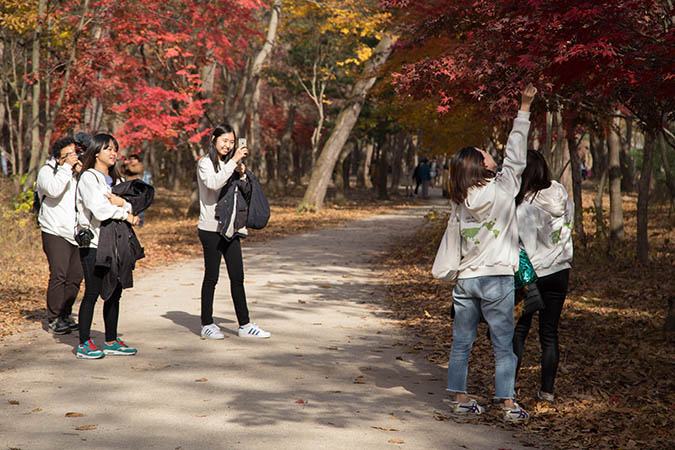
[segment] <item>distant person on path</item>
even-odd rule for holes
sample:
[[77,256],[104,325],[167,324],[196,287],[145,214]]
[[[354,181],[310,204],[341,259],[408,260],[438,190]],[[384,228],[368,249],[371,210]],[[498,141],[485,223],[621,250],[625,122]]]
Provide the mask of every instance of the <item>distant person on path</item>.
[[419,175],[421,181],[422,187],[422,199],[430,199],[429,193],[429,189],[431,177],[431,168],[427,159],[425,157],[422,161],[420,166]]
[[422,163],[420,160],[417,165],[413,171],[413,175],[412,176],[415,182],[415,186],[414,195],[417,196],[420,185],[421,184],[420,169]]
[[58,140],[53,144],[50,151],[51,157],[38,173],[36,189],[40,204],[38,214],[38,221],[41,231],[43,249],[47,257],[50,273],[46,296],[48,327],[54,334],[67,334],[79,327],[70,314],[77,296],[83,276],[77,243],[74,239],[75,221],[75,194],[77,183],[76,177],[82,166],[77,154],[75,142],[70,136]]
[[135,355],[137,351],[120,340],[117,333],[122,285],[118,282],[109,298],[104,298],[103,315],[105,327],[105,343],[102,350],[95,345],[90,335],[95,303],[103,291],[106,272],[102,267],[96,265],[97,259],[97,252],[100,246],[99,238],[101,230],[101,223],[110,219],[124,220],[133,225],[138,225],[139,218],[133,215],[131,203],[112,193],[112,187],[120,181],[120,176],[115,167],[118,151],[118,144],[114,137],[108,134],[98,134],[93,136],[85,152],[82,171],[78,182],[76,202],[77,208],[77,229],[80,236],[89,234],[88,238],[80,239],[80,255],[85,281],[85,292],[79,308],[79,336],[80,344],[77,351],[77,358],[94,359],[101,358],[105,355]]
[[[547,164],[541,153],[531,150],[527,153],[527,166],[522,176],[522,185],[516,198],[518,231],[521,243],[528,255],[538,277],[536,284],[544,301],[545,309],[539,311],[539,338],[541,349],[541,386],[537,394],[537,399],[554,402],[554,383],[559,361],[558,334],[558,324],[566,296],[573,253],[572,233],[574,214],[574,205],[563,185],[551,179]],[[533,314],[522,315],[516,325],[513,343],[514,351],[518,359],[517,371],[520,367],[525,343],[531,324]]]
[[221,257],[225,259],[230,283],[231,293],[239,326],[237,336],[251,338],[269,338],[271,334],[250,321],[244,286],[244,272],[239,229],[227,240],[221,233],[222,229],[216,216],[216,206],[220,197],[221,190],[236,173],[244,180],[246,168],[242,160],[250,153],[245,145],[234,150],[236,139],[234,129],[228,124],[221,124],[214,128],[211,135],[208,153],[199,160],[197,169],[200,206],[200,214],[198,224],[198,234],[203,247],[205,271],[201,291],[201,337],[208,339],[224,339],[224,335],[213,319],[213,309],[214,293],[219,277]]
[[495,174],[496,164],[491,156],[483,150],[473,147],[461,148],[450,163],[450,197],[458,206],[461,241],[461,258],[458,270],[458,279],[453,291],[453,302],[455,313],[453,328],[453,340],[448,367],[447,391],[454,393],[453,412],[462,415],[481,414],[485,409],[467,394],[468,360],[482,312],[488,324],[495,357],[495,399],[501,402],[504,420],[508,422],[524,422],[530,417],[515,401],[515,379],[517,359],[513,351],[514,319],[514,274],[518,268],[519,254],[515,198],[520,189],[521,175],[526,166],[527,140],[530,124],[530,105],[537,91],[531,84],[523,90],[521,104],[506,146],[506,156],[501,173]]

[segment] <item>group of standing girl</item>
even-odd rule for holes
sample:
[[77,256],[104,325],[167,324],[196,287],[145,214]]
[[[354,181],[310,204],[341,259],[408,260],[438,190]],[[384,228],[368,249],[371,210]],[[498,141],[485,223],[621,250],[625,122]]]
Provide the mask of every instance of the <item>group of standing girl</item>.
[[515,381],[533,314],[524,315],[514,325],[514,307],[515,297],[514,274],[518,269],[520,248],[526,251],[538,276],[537,285],[546,308],[539,312],[539,333],[542,350],[542,380],[537,396],[540,400],[554,402],[554,383],[558,362],[558,322],[566,295],[572,252],[571,229],[574,206],[562,185],[550,179],[545,160],[537,151],[527,150],[530,108],[537,91],[531,84],[523,90],[520,108],[507,142],[505,158],[500,171],[489,153],[474,147],[460,149],[450,162],[450,198],[456,204],[455,217],[459,224],[460,254],[456,285],[452,292],[454,309],[453,340],[448,367],[447,390],[455,395],[451,402],[453,413],[464,415],[481,414],[485,408],[467,393],[468,360],[481,316],[487,321],[495,357],[495,402],[500,404],[506,422],[525,422],[530,416],[515,400]]
[[[135,238],[132,227],[139,224],[139,214],[152,200],[152,191],[143,203],[112,192],[125,184],[116,167],[119,151],[119,144],[111,134],[92,135],[81,132],[72,137],[60,139],[52,147],[51,158],[39,173],[35,191],[40,201],[38,220],[42,233],[43,247],[49,261],[50,277],[47,294],[48,328],[55,334],[65,334],[79,329],[79,344],[76,351],[77,358],[98,359],[108,355],[135,355],[138,351],[121,340],[118,335],[118,323],[122,290],[131,285],[131,278],[117,273],[110,276],[111,259],[128,258],[121,262],[128,271],[132,270],[136,259],[142,257],[142,248],[116,248],[120,245],[133,247]],[[216,217],[216,208],[224,190],[235,181],[237,188],[245,188],[248,177],[243,160],[249,154],[245,144],[235,150],[235,132],[231,126],[222,123],[213,130],[207,155],[199,161],[197,170],[200,204],[198,232],[204,251],[205,270],[201,292],[201,338],[224,339],[223,333],[213,320],[213,301],[222,255],[225,259],[231,283],[231,292],[239,324],[238,336],[249,338],[269,338],[271,334],[250,321],[244,287],[244,275],[240,239],[246,236],[245,218],[239,217],[247,211],[240,207],[225,221]],[[105,341],[101,349],[90,336],[95,305],[99,297],[104,300],[103,310]],[[80,305],[77,324],[71,317],[72,309],[83,276],[85,281],[85,291]],[[114,233],[105,232],[106,226],[125,223],[130,226],[115,229]],[[223,232],[223,223],[238,225],[232,233]],[[146,194],[153,188],[139,180],[134,180]],[[123,192],[132,191],[131,195],[138,195],[139,189],[137,185]],[[107,257],[112,247],[114,256]]]

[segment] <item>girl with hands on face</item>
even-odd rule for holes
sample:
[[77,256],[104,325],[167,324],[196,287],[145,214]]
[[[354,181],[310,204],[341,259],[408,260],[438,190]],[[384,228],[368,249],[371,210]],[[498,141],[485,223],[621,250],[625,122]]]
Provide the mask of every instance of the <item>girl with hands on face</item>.
[[233,127],[225,123],[214,128],[211,135],[208,153],[200,159],[197,170],[200,206],[200,214],[198,224],[198,234],[203,247],[205,270],[201,290],[201,337],[205,339],[224,339],[224,335],[213,319],[213,304],[215,288],[219,277],[221,258],[225,258],[230,284],[231,293],[239,326],[238,333],[239,337],[260,338],[270,338],[270,333],[263,330],[250,321],[244,286],[244,273],[240,237],[236,234],[227,240],[221,233],[222,227],[216,217],[216,208],[221,190],[233,176],[244,180],[246,168],[243,159],[247,157],[249,152],[245,145],[234,150],[236,137]]

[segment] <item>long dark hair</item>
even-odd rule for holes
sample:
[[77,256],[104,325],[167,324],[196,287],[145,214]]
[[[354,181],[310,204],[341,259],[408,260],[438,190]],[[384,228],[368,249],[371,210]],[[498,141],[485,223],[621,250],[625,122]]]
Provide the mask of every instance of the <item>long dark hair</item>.
[[551,186],[551,179],[548,167],[543,155],[539,152],[532,150],[528,150],[527,155],[527,164],[522,175],[521,187],[519,192],[516,197],[516,205],[520,204],[528,194],[533,193],[536,195],[540,190],[545,189]]
[[494,173],[485,167],[483,154],[474,147],[464,147],[457,152],[450,161],[450,176],[449,180],[450,186],[449,194],[451,199],[458,204],[463,203],[467,196],[468,190],[473,187],[486,185],[490,178],[494,177]]
[[[209,142],[208,155],[209,159],[212,161],[215,171],[219,172],[219,161],[227,162],[232,158],[234,150],[236,147],[236,133],[232,126],[227,123],[221,123],[214,128],[211,134]],[[219,154],[216,148],[216,141],[221,134],[233,133],[235,145],[232,150],[223,156]]]
[[[95,166],[96,156],[101,150],[112,143],[114,146],[116,151],[119,151],[119,145],[116,139],[111,134],[100,133],[93,136],[87,146],[84,157],[80,174],[82,174]],[[121,178],[119,173],[115,165],[114,165],[109,168],[109,175],[113,180],[113,185]]]

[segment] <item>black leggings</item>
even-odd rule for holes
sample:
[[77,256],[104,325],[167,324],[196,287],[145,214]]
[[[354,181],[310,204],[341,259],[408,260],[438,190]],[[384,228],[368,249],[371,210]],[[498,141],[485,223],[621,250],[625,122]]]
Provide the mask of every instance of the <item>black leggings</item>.
[[213,304],[215,287],[219,278],[221,255],[224,257],[230,282],[231,293],[239,325],[245,325],[249,323],[249,315],[244,287],[244,273],[240,240],[238,237],[229,242],[217,232],[206,231],[199,229],[198,234],[204,250],[204,257],[205,271],[201,291],[201,322],[203,326],[213,324]]
[[[79,322],[79,338],[81,345],[90,339],[91,326],[96,302],[101,293],[105,271],[95,267],[97,248],[80,248],[80,258],[84,274],[85,284],[85,291],[80,306],[78,318]],[[110,299],[104,301],[103,313],[105,328],[105,340],[109,342],[113,341],[117,339],[117,330],[119,314],[119,302],[122,291],[122,286],[118,283]]]
[[[567,292],[569,276],[569,268],[550,275],[538,278],[537,285],[545,304],[545,309],[539,311],[539,337],[541,348],[541,391],[548,393],[554,393],[554,383],[559,361],[558,332],[559,320]],[[517,371],[520,367],[525,343],[531,324],[533,314],[521,316],[516,325],[513,341],[514,352],[518,358]]]

